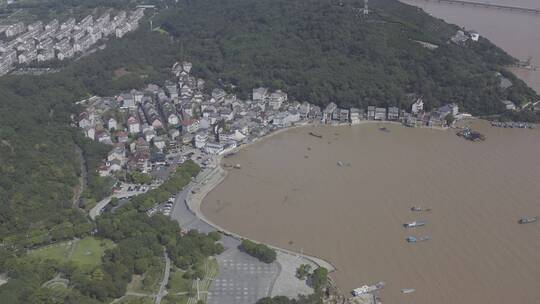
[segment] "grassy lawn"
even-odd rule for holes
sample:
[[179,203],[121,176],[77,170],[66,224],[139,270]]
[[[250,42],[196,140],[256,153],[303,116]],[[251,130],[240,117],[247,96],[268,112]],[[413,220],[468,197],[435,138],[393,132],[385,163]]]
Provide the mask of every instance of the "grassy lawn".
[[118,304],[152,304],[154,303],[154,299],[149,297],[142,297],[130,296],[126,296],[121,301],[115,302]]
[[105,250],[114,247],[114,243],[109,240],[102,240],[91,237],[87,237],[76,242],[74,241],[69,241],[55,244],[45,247],[33,250],[29,252],[29,256],[56,260],[60,262],[64,262],[67,260],[72,261],[85,270],[90,270],[99,265]]
[[140,293],[144,293],[143,289],[142,291],[142,286],[143,276],[141,275],[133,275],[132,278],[131,282],[127,285],[126,290],[128,292]]
[[192,281],[191,279],[187,279],[183,277],[184,272],[178,268],[174,267],[171,272],[170,274],[169,281],[167,286],[170,294],[174,294],[182,292],[188,292],[191,290],[192,286]]
[[181,295],[179,296],[168,295],[164,297],[161,302],[163,304],[187,304],[188,300],[188,297],[186,296]]
[[163,278],[163,273],[164,263],[162,263],[158,266],[154,266],[150,267],[146,273],[144,274],[141,287],[142,291],[148,293],[157,293],[159,286],[160,283]]
[[104,239],[100,240],[92,237],[88,237],[79,241],[76,246],[74,250],[72,255],[71,260],[82,268],[85,269],[91,269],[100,264],[101,262],[101,258],[106,250],[114,247],[114,243],[112,241]]
[[41,248],[30,251],[29,254],[30,256],[39,258],[56,260],[57,261],[65,261],[68,257],[68,255],[72,246],[72,241],[58,243]]
[[164,263],[162,262],[157,265],[152,266],[142,275],[133,275],[131,282],[127,286],[127,292],[139,293],[144,294],[154,294],[158,292],[159,286],[163,277],[163,271]]

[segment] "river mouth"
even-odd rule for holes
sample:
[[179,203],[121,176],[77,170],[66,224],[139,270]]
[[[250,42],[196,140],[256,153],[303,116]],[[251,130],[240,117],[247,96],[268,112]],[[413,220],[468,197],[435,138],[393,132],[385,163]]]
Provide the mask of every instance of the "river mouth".
[[[386,280],[387,285],[381,294],[383,302],[447,303],[537,303],[540,293],[537,287],[540,280],[540,224],[517,225],[518,217],[540,215],[540,164],[537,160],[540,143],[540,131],[492,128],[486,122],[475,122],[474,127],[486,135],[487,141],[480,143],[469,142],[456,136],[454,130],[409,129],[398,125],[385,125],[387,132],[377,123],[348,127],[307,127],[292,129],[263,140],[222,161],[230,167],[228,177],[206,196],[201,209],[207,218],[226,229],[253,239],[326,259],[338,267],[333,277],[340,288],[347,293],[355,287]],[[427,220],[427,225],[421,228],[405,229],[402,224],[413,220]],[[420,237],[428,234],[432,240],[413,244],[404,241],[408,235]],[[432,208],[431,212],[411,212],[413,204]],[[415,288],[415,293],[403,295],[402,288]],[[310,133],[321,134],[321,139]],[[239,163],[242,169],[233,169]]]

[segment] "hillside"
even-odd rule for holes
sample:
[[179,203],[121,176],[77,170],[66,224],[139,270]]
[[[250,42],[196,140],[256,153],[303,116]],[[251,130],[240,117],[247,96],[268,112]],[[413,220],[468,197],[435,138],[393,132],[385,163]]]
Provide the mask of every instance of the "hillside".
[[[430,16],[419,9],[393,0],[379,0],[370,2],[370,13],[367,18],[358,13],[364,1],[350,0],[339,3],[335,1],[241,0],[200,0],[196,1],[183,1],[177,10],[172,10],[161,17],[161,26],[180,41],[185,57],[193,61],[199,75],[216,83],[233,84],[239,93],[247,96],[253,87],[261,85],[284,89],[295,98],[323,105],[333,101],[342,106],[393,105],[408,105],[407,93],[422,95],[429,106],[437,106],[443,103],[455,102],[474,114],[496,113],[502,110],[499,100],[511,97],[518,103],[535,98],[535,94],[520,81],[511,76],[516,84],[511,90],[504,91],[498,87],[499,81],[494,72],[515,60],[482,37],[479,42],[468,42],[462,47],[448,41],[459,28]],[[439,45],[434,51],[424,47],[418,41]]]

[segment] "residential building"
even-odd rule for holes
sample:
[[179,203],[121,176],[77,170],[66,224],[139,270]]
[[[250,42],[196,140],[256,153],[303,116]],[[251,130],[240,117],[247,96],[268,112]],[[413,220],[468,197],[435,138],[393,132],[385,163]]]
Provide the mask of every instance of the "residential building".
[[385,108],[375,108],[375,111],[374,120],[385,120],[387,117],[387,109]]
[[117,123],[116,119],[115,119],[111,117],[107,122],[107,125],[109,130],[114,130],[112,129],[116,130],[117,128]]
[[512,111],[517,109],[516,105],[511,101],[509,100],[503,100],[502,102],[504,105],[506,110],[512,110]]
[[207,142],[205,146],[204,147],[204,151],[209,154],[220,154],[224,149],[224,144],[220,143],[212,142]]
[[135,134],[140,132],[141,130],[139,120],[135,117],[137,116],[130,116],[127,121],[128,131],[131,134]]
[[267,97],[268,93],[268,89],[266,88],[261,87],[259,88],[253,89],[252,97],[253,101],[265,101]]
[[329,123],[332,119],[332,117],[334,113],[337,109],[337,105],[334,103],[332,102],[328,104],[322,112],[321,121],[324,123]]
[[387,119],[391,121],[397,121],[399,118],[399,108],[395,107],[390,107],[389,106],[388,111]]
[[350,120],[351,124],[356,125],[354,124],[359,124],[363,117],[361,116],[363,116],[359,108],[351,108],[350,111]]
[[370,120],[374,120],[375,118],[376,111],[376,107],[374,106],[368,106],[367,111],[367,119]]
[[412,104],[411,109],[411,113],[415,115],[423,111],[424,109],[424,104],[422,98],[419,98]]

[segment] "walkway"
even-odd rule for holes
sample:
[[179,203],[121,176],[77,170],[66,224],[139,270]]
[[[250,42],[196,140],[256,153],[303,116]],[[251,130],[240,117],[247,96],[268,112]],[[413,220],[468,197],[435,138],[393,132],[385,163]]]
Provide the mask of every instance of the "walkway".
[[164,250],[165,266],[164,271],[164,275],[162,281],[161,281],[159,290],[155,300],[155,304],[160,304],[162,299],[167,293],[166,286],[169,280],[171,266],[170,265],[170,259],[165,249]]
[[[216,257],[220,268],[219,275],[209,289],[207,300],[207,304],[252,304],[261,298],[269,296],[282,295],[295,298],[298,294],[310,294],[312,290],[306,283],[295,278],[296,265],[303,264],[309,264],[326,267],[331,271],[335,269],[331,264],[321,259],[309,257],[278,248],[278,261],[270,264],[263,263],[238,249],[241,242],[241,237],[218,226],[206,220],[200,211],[200,204],[207,193],[226,177],[226,171],[219,166],[210,169],[206,169],[198,175],[194,182],[185,187],[183,191],[177,194],[171,214],[172,218],[178,222],[183,229],[196,229],[205,233],[218,230],[222,235],[222,242],[226,250]],[[288,268],[282,271],[282,264]]]
[[144,191],[130,191],[124,190],[130,187],[132,187],[135,185],[127,185],[127,184],[122,186],[122,190],[119,192],[105,198],[99,202],[89,211],[89,215],[92,220],[95,220],[96,217],[102,213],[104,208],[108,205],[113,197],[120,199],[123,198],[129,197],[140,194],[146,192]]

